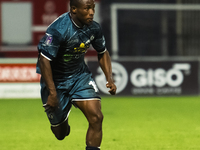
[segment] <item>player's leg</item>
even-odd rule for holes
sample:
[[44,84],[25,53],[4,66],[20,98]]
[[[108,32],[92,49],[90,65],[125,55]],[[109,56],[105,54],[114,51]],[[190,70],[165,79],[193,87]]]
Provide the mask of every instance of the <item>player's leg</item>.
[[51,125],[51,129],[55,136],[58,140],[62,140],[67,136],[69,135],[70,131],[70,127],[68,123],[68,119],[66,120],[60,124],[58,125]]
[[98,150],[100,146],[102,139],[102,127],[103,115],[101,109],[101,101],[99,100],[89,100],[85,101],[75,101],[75,105],[81,110],[87,119],[89,123],[88,132],[87,130],[86,140],[87,150],[91,149],[92,150]]
[[[54,111],[56,112],[52,113],[52,120],[50,117],[49,119],[51,123],[51,129],[55,136],[58,140],[62,140],[67,136],[69,135],[70,131],[70,127],[68,123],[68,118],[70,111],[71,107],[71,103],[68,103],[67,105],[68,98],[66,97],[62,97],[64,98],[60,99],[59,108]],[[66,106],[63,104],[67,104]]]
[[[55,136],[58,140],[63,140],[68,134],[69,136],[70,131],[70,127],[68,123],[68,116],[71,108],[71,104],[69,101],[69,99],[63,90],[57,90],[57,93],[59,101],[59,108],[58,108],[53,112],[46,112],[48,118],[51,124],[51,129]],[[49,93],[47,89],[43,80],[41,78],[41,98],[44,105],[46,105],[47,100]]]

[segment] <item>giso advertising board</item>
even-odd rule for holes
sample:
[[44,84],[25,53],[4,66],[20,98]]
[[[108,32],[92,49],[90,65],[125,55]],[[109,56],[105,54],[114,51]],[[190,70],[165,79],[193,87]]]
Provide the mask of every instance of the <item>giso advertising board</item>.
[[[153,61],[155,62],[149,61],[116,61],[112,62],[112,66],[114,79],[117,87],[117,94],[120,95],[146,96],[155,95],[198,95],[199,88],[198,81],[198,61]],[[103,94],[108,94],[108,90],[105,86],[106,82],[107,82],[102,71],[99,66],[97,62],[90,62],[89,60],[88,65],[93,74],[93,76],[100,92]]]

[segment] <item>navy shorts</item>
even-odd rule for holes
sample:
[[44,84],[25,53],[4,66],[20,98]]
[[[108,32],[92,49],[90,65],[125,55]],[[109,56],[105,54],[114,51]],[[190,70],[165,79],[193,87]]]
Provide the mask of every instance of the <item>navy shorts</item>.
[[[91,73],[80,73],[67,79],[66,81],[62,82],[55,82],[56,90],[57,90],[57,94],[59,101],[59,108],[58,108],[52,113],[47,113],[47,115],[52,126],[57,126],[63,122],[67,119],[70,112],[73,101],[77,101],[96,100],[101,100],[97,87],[92,77]],[[43,79],[41,78],[40,84],[41,86],[41,98],[44,106],[46,104],[49,93],[47,89]]]

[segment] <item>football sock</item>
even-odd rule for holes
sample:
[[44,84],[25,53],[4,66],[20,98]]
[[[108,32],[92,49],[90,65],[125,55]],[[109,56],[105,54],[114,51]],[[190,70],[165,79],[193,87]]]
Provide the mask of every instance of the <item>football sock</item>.
[[86,150],[100,150],[100,147],[96,147],[88,146],[87,145]]

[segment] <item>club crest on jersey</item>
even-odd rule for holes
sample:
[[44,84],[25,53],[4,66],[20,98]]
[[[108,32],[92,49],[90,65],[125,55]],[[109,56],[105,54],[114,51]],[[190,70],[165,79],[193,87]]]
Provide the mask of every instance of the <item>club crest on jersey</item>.
[[93,34],[90,38],[91,41],[94,40],[94,39],[95,38]]
[[45,42],[46,45],[51,45],[51,44],[53,40],[53,39],[52,35],[48,34],[47,35]]
[[49,115],[48,113],[48,118],[51,119],[53,119],[53,114],[51,112]]

